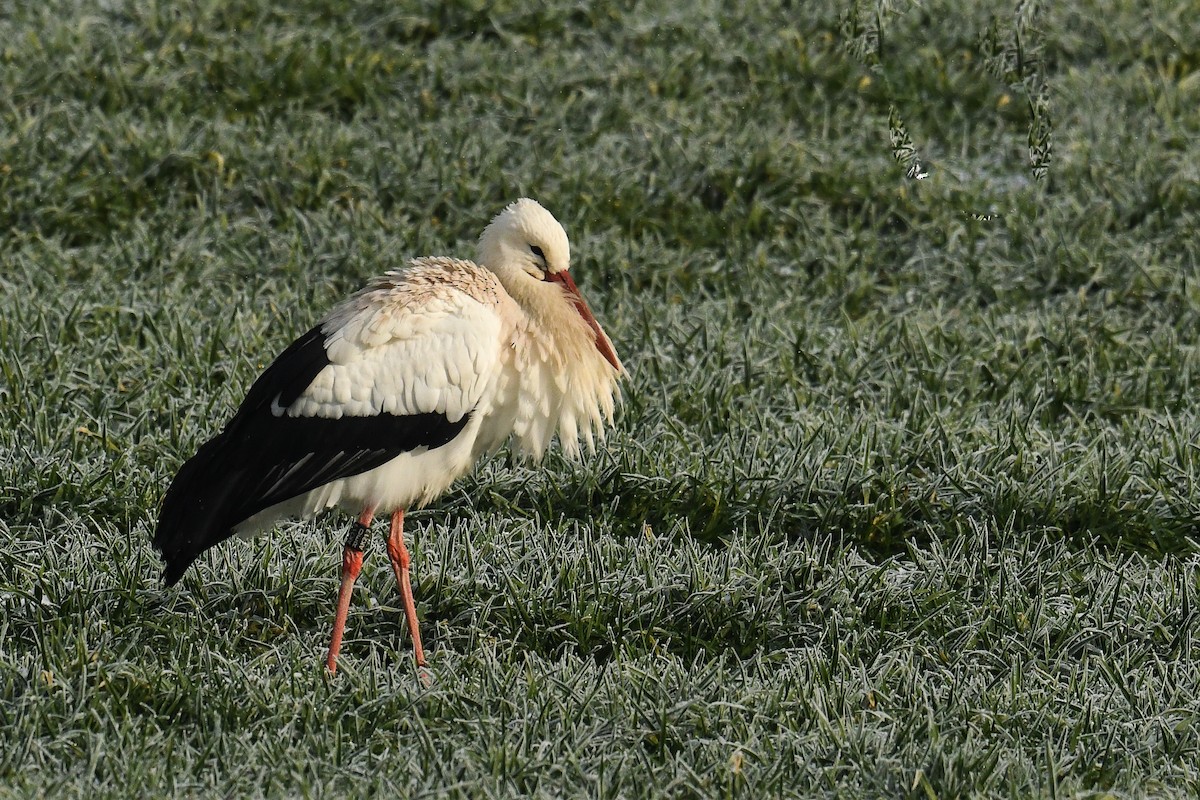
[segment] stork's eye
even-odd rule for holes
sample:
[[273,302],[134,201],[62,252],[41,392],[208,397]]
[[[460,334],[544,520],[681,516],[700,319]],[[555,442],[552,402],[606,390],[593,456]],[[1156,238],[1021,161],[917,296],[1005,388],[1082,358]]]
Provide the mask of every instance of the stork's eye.
[[532,276],[540,280],[546,280],[549,273],[549,267],[544,252],[540,246],[531,244],[529,248],[534,257],[534,263],[526,267],[526,271]]

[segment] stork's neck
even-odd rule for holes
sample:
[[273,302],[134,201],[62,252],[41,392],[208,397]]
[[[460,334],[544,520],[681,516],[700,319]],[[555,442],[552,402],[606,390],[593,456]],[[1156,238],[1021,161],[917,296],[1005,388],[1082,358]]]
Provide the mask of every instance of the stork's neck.
[[594,335],[560,285],[550,281],[538,281],[519,268],[503,265],[488,268],[495,274],[506,291],[523,313],[523,318],[517,324],[518,331],[514,341],[514,349],[527,351],[539,360],[551,363],[556,369],[568,372],[578,366],[591,365],[596,361],[604,362],[596,347]]
[[599,351],[594,334],[559,283],[533,280],[523,273],[505,275],[503,268],[492,270],[513,300],[511,347],[506,348],[505,359],[510,378],[508,406],[518,450],[539,459],[556,432],[568,457],[580,456],[581,444],[590,452],[608,424],[612,424],[620,374]]

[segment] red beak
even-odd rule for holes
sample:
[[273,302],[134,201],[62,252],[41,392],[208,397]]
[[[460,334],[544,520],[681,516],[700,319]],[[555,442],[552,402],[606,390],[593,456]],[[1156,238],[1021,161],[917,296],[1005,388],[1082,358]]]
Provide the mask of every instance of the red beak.
[[591,328],[595,336],[595,341],[597,348],[603,357],[619,372],[623,372],[623,368],[609,339],[602,329],[590,310],[579,289],[567,271],[563,270],[555,273],[547,273],[547,280],[553,281],[562,285],[569,295],[579,314]]

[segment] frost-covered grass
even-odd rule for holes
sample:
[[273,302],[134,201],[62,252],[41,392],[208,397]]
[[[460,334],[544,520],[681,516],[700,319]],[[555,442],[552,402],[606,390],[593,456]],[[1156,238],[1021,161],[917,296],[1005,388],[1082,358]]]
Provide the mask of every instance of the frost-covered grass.
[[[1186,796],[1200,793],[1200,469],[1196,334],[1200,320],[1200,18],[1171,3],[996,3],[698,4],[446,3],[0,2],[0,796],[513,796]],[[379,549],[367,561],[336,680],[322,673],[345,520],[334,515],[205,555],[179,588],[164,591],[149,540],[159,499],[176,467],[226,420],[256,374],[287,342],[368,277],[417,254],[471,255],[477,232],[508,201],[524,193],[541,199],[572,235],[575,274],[632,373],[619,426],[599,455],[578,466],[553,453],[539,469],[496,456],[413,522],[415,585],[435,682],[417,682],[390,572]]]

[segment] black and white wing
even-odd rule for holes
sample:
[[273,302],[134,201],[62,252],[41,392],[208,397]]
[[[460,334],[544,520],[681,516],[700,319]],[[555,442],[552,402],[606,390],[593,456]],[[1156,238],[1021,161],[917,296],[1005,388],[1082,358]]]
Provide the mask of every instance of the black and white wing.
[[254,383],[232,420],[180,468],[165,496],[153,542],[166,561],[165,583],[174,584],[202,552],[232,535],[235,526],[258,513],[335,481],[375,469],[406,452],[443,447],[460,434],[494,385],[501,358],[503,322],[495,307],[461,291],[443,291],[434,296],[416,296],[401,280],[378,291],[358,293],[285,350]]

